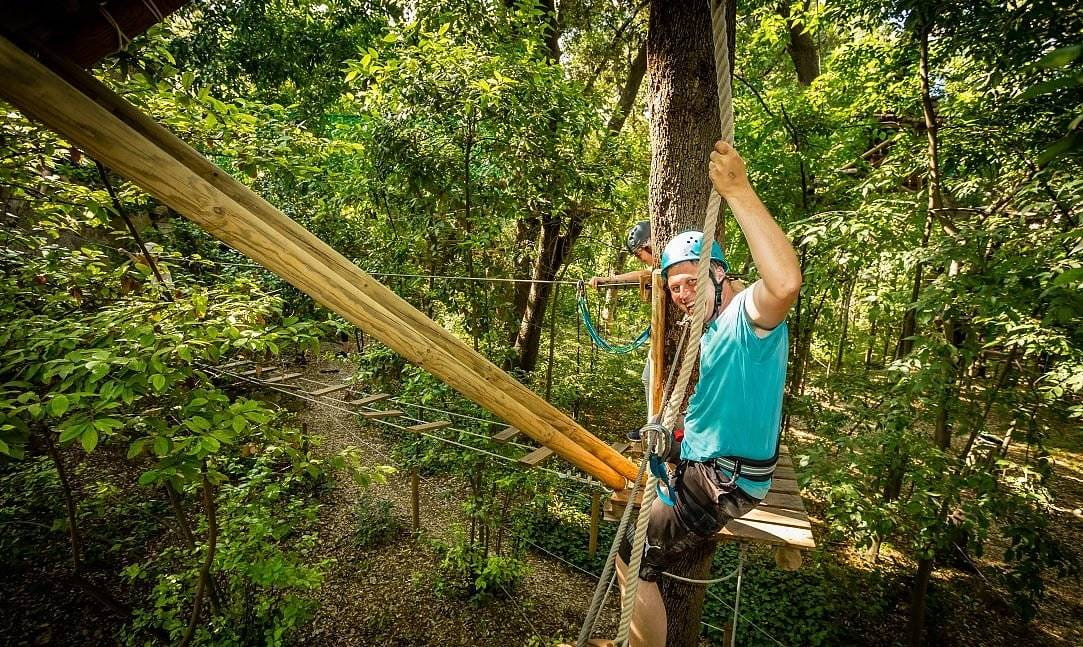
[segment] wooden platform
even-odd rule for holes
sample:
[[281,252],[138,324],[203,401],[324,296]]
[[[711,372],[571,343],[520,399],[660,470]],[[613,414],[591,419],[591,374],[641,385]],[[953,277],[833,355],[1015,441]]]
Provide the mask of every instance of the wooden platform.
[[[758,506],[741,517],[730,521],[716,536],[721,541],[767,543],[782,549],[809,550],[816,546],[811,527],[798,486],[787,447],[783,445],[780,449],[780,457],[770,491]],[[627,502],[628,490],[612,494],[605,506],[606,520],[618,520]]]

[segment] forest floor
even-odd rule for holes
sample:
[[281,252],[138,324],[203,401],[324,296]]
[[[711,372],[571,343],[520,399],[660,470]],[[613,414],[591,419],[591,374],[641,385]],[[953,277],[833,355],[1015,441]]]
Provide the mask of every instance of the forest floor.
[[[525,644],[550,645],[557,639],[573,641],[597,580],[547,556],[529,553],[526,579],[506,598],[481,605],[435,593],[439,558],[431,541],[450,541],[456,529],[463,527],[465,482],[449,477],[422,477],[420,481],[420,537],[410,536],[412,509],[409,475],[401,471],[389,477],[386,484],[370,486],[365,492],[347,478],[340,478],[338,485],[324,500],[319,533],[326,557],[337,561],[318,594],[320,608],[299,644],[312,646],[377,645],[521,645]],[[352,444],[365,450],[365,461],[373,466],[394,465],[385,434],[373,424],[359,424],[354,418],[332,408],[314,404],[301,412],[300,419],[325,440],[319,451],[330,454]],[[351,540],[357,526],[354,509],[361,496],[391,501],[405,531],[391,542],[371,548],[356,548]],[[611,595],[598,623],[599,635],[615,634],[617,607],[615,596]]]

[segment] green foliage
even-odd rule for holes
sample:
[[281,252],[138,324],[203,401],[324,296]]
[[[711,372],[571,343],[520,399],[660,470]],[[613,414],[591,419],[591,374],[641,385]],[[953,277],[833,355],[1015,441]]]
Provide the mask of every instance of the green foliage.
[[[218,495],[219,538],[213,571],[223,600],[222,608],[197,633],[198,644],[231,645],[283,645],[311,615],[316,605],[306,594],[320,587],[328,561],[317,561],[311,556],[317,544],[317,505],[305,495],[312,482],[306,472],[290,473],[290,455],[283,449],[271,449],[254,460],[237,461],[222,467],[230,479]],[[149,588],[146,604],[137,608],[127,632],[129,644],[142,644],[147,631],[162,629],[175,641],[184,633],[188,619],[186,609],[201,561],[191,559],[189,550],[179,547],[170,547],[124,569],[123,573],[134,586]]]
[[483,547],[470,543],[460,528],[450,543],[435,542],[434,546],[439,560],[437,578],[434,584],[435,590],[440,594],[465,597],[478,604],[484,604],[494,599],[511,595],[515,588],[526,574],[526,562],[513,556],[487,554]]
[[392,502],[386,499],[376,499],[363,493],[355,507],[356,519],[356,528],[353,534],[354,544],[360,548],[378,547],[390,541],[401,534],[403,529],[401,521],[395,517]]

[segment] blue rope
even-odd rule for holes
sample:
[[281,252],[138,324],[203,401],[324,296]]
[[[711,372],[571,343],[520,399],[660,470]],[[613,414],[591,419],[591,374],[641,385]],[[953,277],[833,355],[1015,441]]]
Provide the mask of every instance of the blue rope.
[[645,330],[633,341],[623,345],[616,346],[611,344],[602,337],[593,325],[585,295],[581,294],[578,298],[578,309],[582,320],[589,335],[596,346],[604,351],[615,354],[627,354],[643,346],[650,339],[650,326]]

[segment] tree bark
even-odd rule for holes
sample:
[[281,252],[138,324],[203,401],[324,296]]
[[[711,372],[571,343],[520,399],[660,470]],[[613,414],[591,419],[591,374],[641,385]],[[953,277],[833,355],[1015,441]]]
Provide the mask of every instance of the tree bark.
[[[697,0],[652,0],[647,42],[648,100],[651,116],[652,155],[649,204],[655,248],[660,250],[678,232],[702,227],[709,188],[707,164],[714,141],[720,136],[709,5]],[[667,646],[692,646],[698,642],[705,590],[703,586],[688,586],[667,580],[658,583],[667,614]],[[708,544],[687,554],[669,570],[678,575],[700,579],[708,572],[715,545]],[[735,1],[726,0],[731,66],[734,59],[735,23]],[[673,360],[677,342],[676,326],[667,330],[665,355],[667,368]],[[675,305],[669,303],[666,321],[678,321]],[[719,231],[725,226],[720,218]]]
[[[804,25],[791,19],[790,4],[784,1],[779,6],[778,13],[785,19],[790,40],[787,46],[787,51],[794,65],[798,81],[802,86],[807,86],[820,75],[819,51],[811,35],[806,31]],[[804,7],[807,11],[809,2],[805,1]]]

